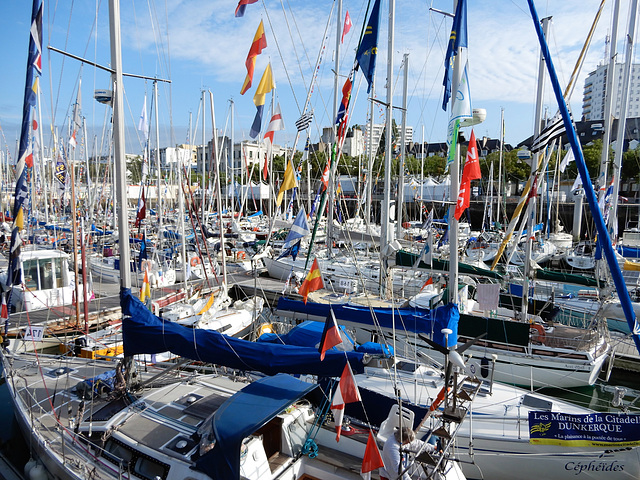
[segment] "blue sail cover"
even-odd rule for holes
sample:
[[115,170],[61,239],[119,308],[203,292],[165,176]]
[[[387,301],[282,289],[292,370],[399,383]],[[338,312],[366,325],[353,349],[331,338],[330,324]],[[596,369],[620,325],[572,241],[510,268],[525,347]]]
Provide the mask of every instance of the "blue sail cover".
[[237,369],[262,372],[267,375],[274,375],[279,373],[306,374],[340,377],[348,359],[354,373],[364,373],[363,353],[351,352],[327,352],[322,362],[319,352],[314,348],[251,342],[224,335],[212,330],[194,329],[161,319],[150,312],[144,304],[127,289],[121,289],[121,305],[124,316],[122,324],[124,355],[129,356],[140,354],[155,354],[169,351],[176,355],[194,360],[221,365]]
[[254,381],[224,402],[213,415],[211,419],[212,431],[216,441],[214,448],[196,461],[196,469],[202,471],[214,479],[240,479],[240,456],[242,440],[256,431],[288,407],[320,386],[301,381],[288,375],[281,374],[273,377],[267,377]]
[[[416,308],[371,308],[366,306],[347,304],[335,304],[319,303],[308,301],[305,305],[302,301],[279,297],[277,309],[296,312],[302,316],[306,315],[326,318],[332,308],[338,322],[342,321],[361,324],[365,328],[381,328],[389,330],[395,325],[395,330],[427,334],[437,343],[448,348],[457,345],[457,334],[460,315],[457,305],[451,303],[431,310]],[[454,332],[448,336],[449,342],[445,346],[445,337],[441,330],[445,328],[449,328]]]

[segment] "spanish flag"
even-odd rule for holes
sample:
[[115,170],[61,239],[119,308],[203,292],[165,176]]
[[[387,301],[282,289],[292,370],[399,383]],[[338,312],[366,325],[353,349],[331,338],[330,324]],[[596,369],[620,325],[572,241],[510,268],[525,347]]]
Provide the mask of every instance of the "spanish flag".
[[306,304],[308,295],[310,292],[318,290],[325,287],[324,286],[321,273],[318,264],[317,259],[314,259],[312,266],[306,278],[299,289],[298,292],[303,298],[304,303]]
[[140,299],[143,304],[148,297],[149,299],[151,295],[150,292],[150,285],[148,277],[148,271],[146,268],[145,271],[143,283],[142,287],[140,291]]

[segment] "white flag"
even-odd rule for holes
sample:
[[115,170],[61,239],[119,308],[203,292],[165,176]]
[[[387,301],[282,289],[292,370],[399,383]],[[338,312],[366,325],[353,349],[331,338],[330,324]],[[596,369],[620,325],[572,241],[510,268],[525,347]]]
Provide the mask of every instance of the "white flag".
[[144,137],[146,143],[148,140],[148,134],[149,128],[147,115],[146,98],[146,94],[145,97],[143,107],[139,120],[138,126],[138,130],[142,132]]

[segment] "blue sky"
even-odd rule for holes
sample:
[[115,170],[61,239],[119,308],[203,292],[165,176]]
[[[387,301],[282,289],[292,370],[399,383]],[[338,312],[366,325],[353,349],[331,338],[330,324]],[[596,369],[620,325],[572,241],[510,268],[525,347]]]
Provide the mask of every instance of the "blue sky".
[[[266,0],[248,6],[244,18],[233,17],[238,0],[167,0],[160,3],[122,1],[123,68],[126,73],[171,79],[171,85],[159,84],[160,146],[187,142],[190,118],[195,143],[202,143],[202,118],[200,102],[203,89],[214,92],[217,128],[230,132],[230,98],[235,102],[234,124],[236,141],[247,137],[255,112],[253,94],[268,61],[272,63],[276,84],[276,100],[280,103],[287,130],[276,133],[275,143],[291,145],[295,134],[294,122],[299,116],[326,30],[327,41],[311,100],[316,117],[311,132],[312,141],[317,141],[323,127],[331,125],[335,44],[335,12],[330,16],[334,3],[328,0],[279,2]],[[476,137],[499,137],[500,109],[504,108],[506,141],[514,145],[532,134],[539,48],[526,0],[471,0],[468,7],[469,77],[473,107],[487,109],[487,121],[475,127]],[[46,145],[52,126],[61,134],[65,134],[81,76],[83,113],[89,127],[88,142],[92,145],[106,144],[102,137],[109,110],[92,99],[94,89],[108,88],[108,73],[46,49],[47,44],[108,67],[110,62],[107,0],[96,1],[53,2],[45,4],[42,91],[42,125]],[[452,1],[421,1],[397,0],[394,57],[394,105],[401,105],[403,80],[399,70],[403,54],[409,53],[409,84],[408,125],[414,126],[414,139],[431,142],[444,141],[448,114],[441,110],[444,54],[452,22],[428,7],[452,12]],[[0,36],[3,46],[3,73],[0,77],[0,146],[14,157],[21,115],[31,9],[29,1],[5,1],[0,8]],[[567,82],[601,0],[535,2],[540,17],[553,16],[549,45],[563,88]],[[152,82],[136,78],[125,78],[125,108],[128,127],[127,153],[138,153],[141,143],[135,130],[145,97],[151,110]],[[605,35],[610,31],[612,6],[606,6],[571,101],[575,119],[580,117],[584,79],[604,58]],[[354,25],[341,48],[340,75],[347,75],[354,58],[359,34],[365,19],[366,1],[344,0],[343,15],[348,9]],[[257,59],[253,87],[244,96],[239,93],[246,72],[244,64],[250,45],[261,18],[264,22],[268,46]],[[383,0],[378,62],[376,73],[376,98],[386,100],[388,2]],[[367,105],[366,83],[360,72],[355,76],[351,123],[365,124]],[[622,1],[619,39],[627,29],[628,1]],[[557,107],[549,85],[543,102],[553,116]],[[211,119],[207,105],[205,132],[207,140],[211,138]],[[378,123],[384,122],[384,112],[378,108],[373,119]],[[91,146],[91,151],[107,148]]]

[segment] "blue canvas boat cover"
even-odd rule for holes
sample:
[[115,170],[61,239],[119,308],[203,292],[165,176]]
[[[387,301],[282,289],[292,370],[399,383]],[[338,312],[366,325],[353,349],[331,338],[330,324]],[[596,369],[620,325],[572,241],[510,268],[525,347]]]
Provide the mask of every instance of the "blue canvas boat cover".
[[325,358],[321,362],[319,352],[314,348],[253,342],[227,336],[212,330],[195,329],[158,318],[128,289],[121,289],[121,305],[124,316],[122,324],[124,355],[129,356],[140,354],[155,354],[168,351],[188,359],[221,365],[236,369],[261,372],[267,375],[275,375],[279,373],[306,374],[334,377],[340,377],[348,360],[354,373],[364,373],[363,353],[330,351],[326,353]]
[[[398,308],[375,308],[354,304],[331,304],[308,301],[306,303],[281,296],[278,301],[277,310],[291,311],[299,313],[302,319],[306,314],[315,317],[326,317],[332,308],[338,322],[342,321],[361,324],[362,327],[392,329],[395,322],[395,329],[399,331],[422,333],[429,336],[437,343],[443,346],[452,347],[457,344],[457,334],[460,315],[457,305],[451,303],[429,310],[416,307]],[[445,328],[451,329],[453,333],[448,336],[448,345],[445,345],[445,337],[441,330]]]
[[291,405],[319,387],[319,385],[304,382],[285,374],[281,374],[271,377],[266,377],[253,382],[224,402],[214,414],[211,419],[211,426],[215,441],[215,447],[196,461],[196,468],[215,479],[240,479],[240,454],[243,439],[255,432]]

